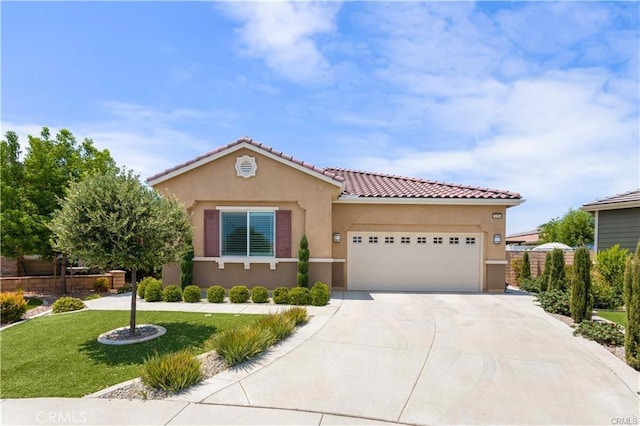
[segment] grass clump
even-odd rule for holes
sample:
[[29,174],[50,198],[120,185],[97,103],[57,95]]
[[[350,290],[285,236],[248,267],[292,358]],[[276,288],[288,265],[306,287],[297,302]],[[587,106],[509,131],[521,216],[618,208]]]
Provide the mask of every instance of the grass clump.
[[146,284],[144,294],[144,298],[146,302],[158,302],[162,300],[162,291],[163,291],[161,282],[158,280],[153,280],[155,281],[150,281]]
[[250,294],[248,288],[245,286],[235,286],[230,289],[229,296],[231,303],[245,303],[249,300]]
[[275,343],[279,342],[292,334],[296,326],[295,321],[287,316],[280,314],[270,314],[260,318],[257,322],[257,326],[267,330],[272,336]]
[[311,302],[311,297],[309,289],[305,287],[295,287],[290,290],[288,294],[289,300],[290,305],[309,305]]
[[289,302],[289,289],[286,287],[277,287],[273,292],[273,300],[275,304],[288,304]]
[[24,298],[22,292],[7,292],[5,293],[0,293],[0,322],[5,323],[17,321],[21,319],[23,314],[27,311],[27,302]]
[[303,325],[307,323],[309,319],[306,308],[302,307],[291,307],[286,311],[281,314],[293,320],[296,326]]
[[313,286],[310,291],[310,299],[312,306],[326,306],[330,299],[330,295],[328,285],[319,281],[317,281]]
[[618,324],[598,321],[592,321],[582,321],[574,331],[574,335],[581,335],[587,339],[595,341],[602,344],[617,346],[620,346],[624,344],[624,335],[621,330],[621,328]]
[[171,285],[164,288],[162,292],[162,300],[165,302],[178,302],[182,301],[182,291],[180,287],[176,285]]
[[268,291],[265,287],[261,286],[255,286],[252,290],[251,295],[252,301],[255,303],[267,303],[268,301]]
[[274,343],[274,337],[268,330],[261,327],[249,326],[244,326],[238,328],[223,331],[215,335],[213,339],[213,346],[218,354],[226,361],[230,367],[248,360],[263,352],[267,348]]
[[174,352],[161,355],[157,353],[147,358],[142,367],[141,379],[147,385],[155,389],[159,389],[175,393],[191,386],[199,382],[203,379],[203,375],[201,371],[201,362],[195,358],[188,350]]
[[224,302],[225,292],[226,294],[225,290],[222,286],[217,285],[210,287],[207,291],[207,300],[211,303],[220,303]]
[[83,301],[77,298],[71,297],[61,297],[53,303],[52,307],[52,311],[54,314],[58,313],[69,312],[79,310],[86,308],[86,306]]
[[183,300],[188,303],[196,303],[201,301],[201,292],[200,288],[196,285],[189,285],[184,288],[183,293]]

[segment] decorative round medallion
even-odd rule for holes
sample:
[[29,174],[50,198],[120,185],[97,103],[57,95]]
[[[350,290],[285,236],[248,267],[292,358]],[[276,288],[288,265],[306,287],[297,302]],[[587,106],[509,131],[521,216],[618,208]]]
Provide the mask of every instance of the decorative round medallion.
[[235,168],[238,176],[245,177],[243,178],[248,178],[252,177],[256,175],[257,168],[257,164],[255,158],[245,155],[236,159]]

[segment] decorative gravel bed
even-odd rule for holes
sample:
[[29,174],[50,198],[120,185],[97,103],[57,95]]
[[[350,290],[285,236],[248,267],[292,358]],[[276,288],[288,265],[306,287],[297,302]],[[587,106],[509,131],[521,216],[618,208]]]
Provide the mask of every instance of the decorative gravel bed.
[[[100,396],[100,398],[111,399],[144,400],[156,400],[168,398],[174,394],[160,390],[156,390],[147,386],[138,378],[135,382]],[[226,362],[214,351],[202,355],[198,357],[202,361],[201,370],[205,379],[212,377],[228,368]]]

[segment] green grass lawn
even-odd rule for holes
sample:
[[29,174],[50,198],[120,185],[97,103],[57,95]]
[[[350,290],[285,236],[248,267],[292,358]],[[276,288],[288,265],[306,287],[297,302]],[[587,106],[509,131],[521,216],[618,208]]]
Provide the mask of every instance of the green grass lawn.
[[624,311],[598,310],[597,315],[601,317],[622,325],[624,328],[626,325],[626,312]]
[[43,303],[44,302],[40,299],[33,297],[28,297],[26,298],[25,298],[27,302],[27,310],[29,310],[37,307],[42,305]]
[[211,350],[209,339],[212,335],[227,328],[254,322],[260,316],[254,315],[212,314],[176,312],[137,312],[137,324],[153,324],[165,327],[168,331],[164,336],[142,343],[119,346],[108,346],[97,342],[98,335],[118,327],[127,326],[129,322],[129,311],[81,311],[76,313],[38,317],[0,332],[0,375],[2,379],[0,386],[0,398],[55,397],[80,397],[110,386],[139,376],[141,365],[146,357],[155,352],[161,354],[191,347],[197,354]]

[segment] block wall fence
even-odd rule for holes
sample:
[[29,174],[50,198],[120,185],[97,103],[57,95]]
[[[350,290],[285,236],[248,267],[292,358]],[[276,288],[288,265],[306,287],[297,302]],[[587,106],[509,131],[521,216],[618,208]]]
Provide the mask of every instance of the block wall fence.
[[[537,277],[543,274],[545,264],[545,260],[547,252],[539,251],[528,251],[532,277]],[[511,285],[517,286],[519,282],[516,276],[516,274],[512,266],[512,259],[522,259],[524,255],[524,251],[507,251],[506,254],[507,265],[506,267],[505,282]],[[563,252],[566,265],[573,265],[574,251]],[[593,261],[593,252],[591,257]]]
[[[20,289],[26,292],[45,293],[59,293],[61,277],[45,276],[24,276],[20,277],[4,277],[0,278],[0,291],[4,292],[15,291]],[[110,289],[117,289],[125,285],[125,271],[114,270],[104,274],[66,276],[66,286],[68,292],[87,290],[93,290],[93,284],[99,278],[107,278]]]

